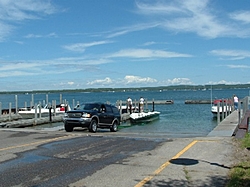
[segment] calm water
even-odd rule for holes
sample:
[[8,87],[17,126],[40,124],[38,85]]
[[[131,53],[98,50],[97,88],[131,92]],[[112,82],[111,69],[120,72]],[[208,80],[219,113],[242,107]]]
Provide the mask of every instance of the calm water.
[[[205,136],[217,125],[217,121],[213,117],[210,111],[211,104],[184,104],[185,100],[208,100],[218,98],[231,98],[234,94],[238,95],[239,99],[243,99],[244,97],[249,95],[249,89],[232,89],[228,90],[214,90],[211,92],[210,90],[202,91],[152,91],[124,92],[113,92],[91,93],[63,93],[62,98],[68,101],[72,108],[73,99],[76,105],[76,101],[83,102],[101,101],[105,102],[108,101],[111,103],[115,104],[117,100],[126,100],[129,95],[134,100],[138,101],[141,96],[149,100],[174,100],[174,104],[170,105],[156,105],[154,110],[161,112],[159,119],[148,124],[135,125],[135,126],[119,129],[123,132],[133,132],[137,133],[144,132],[152,134],[162,133],[171,135],[172,136],[183,136],[187,137],[194,136]],[[11,101],[12,107],[15,108],[15,95],[7,94],[9,95],[0,95],[0,101],[2,104],[2,108],[8,108]],[[29,105],[32,97],[31,95],[21,94],[23,95],[17,95],[18,99],[18,106],[23,108],[25,101]],[[46,100],[46,94],[34,94],[34,103],[43,102]],[[60,93],[48,94],[49,103],[54,99],[59,105],[60,99]],[[151,104],[147,108],[152,109]]]

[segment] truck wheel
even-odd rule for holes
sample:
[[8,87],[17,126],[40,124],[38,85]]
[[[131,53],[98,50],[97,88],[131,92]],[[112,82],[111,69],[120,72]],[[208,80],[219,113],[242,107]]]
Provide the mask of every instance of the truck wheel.
[[111,133],[112,132],[116,132],[118,129],[117,122],[116,120],[110,128]]
[[73,127],[65,124],[64,127],[66,132],[72,132],[73,131]]
[[89,131],[95,133],[97,130],[97,121],[96,120],[92,120],[89,127]]

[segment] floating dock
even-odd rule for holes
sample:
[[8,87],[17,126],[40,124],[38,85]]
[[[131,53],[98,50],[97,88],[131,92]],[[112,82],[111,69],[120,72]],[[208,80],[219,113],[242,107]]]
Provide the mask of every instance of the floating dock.
[[210,100],[185,100],[185,104],[212,104],[212,101]]
[[[172,100],[153,100],[151,101],[145,101],[144,104],[147,104],[152,105],[153,104],[158,105],[173,104],[174,104],[174,101]],[[126,105],[128,103],[126,101],[122,101],[122,105]],[[134,103],[138,103],[140,101],[133,101]]]
[[[155,100],[151,101],[145,101],[145,104],[153,105],[151,104],[159,105],[174,104],[174,101],[172,100]],[[210,100],[205,100],[201,99],[203,100],[185,100],[185,102],[183,103],[188,104],[210,104],[213,102]],[[122,104],[125,105],[126,105],[126,101],[122,101]],[[135,101],[134,103],[136,103]],[[137,102],[138,104],[138,101]]]
[[22,117],[18,114],[7,114],[5,115],[1,115],[0,118],[0,123],[3,122],[17,120],[22,119]]
[[14,117],[12,121],[4,121],[0,122],[0,127],[5,128],[21,128],[31,126],[33,126],[45,124],[57,122],[63,122],[63,115],[59,115],[57,116],[53,116],[51,120],[50,119],[49,117],[45,117],[34,119],[36,118],[30,119],[22,119],[14,120]]

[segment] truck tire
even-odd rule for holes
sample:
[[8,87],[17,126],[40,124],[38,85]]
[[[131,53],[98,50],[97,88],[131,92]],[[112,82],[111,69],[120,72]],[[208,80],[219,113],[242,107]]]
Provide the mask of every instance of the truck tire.
[[118,125],[117,121],[115,121],[110,128],[111,133],[112,132],[116,132],[118,130],[118,126],[117,123]]
[[92,120],[89,127],[89,131],[95,133],[96,133],[97,129],[97,121],[96,120]]
[[64,127],[66,132],[72,132],[73,131],[73,127],[69,125],[65,124]]

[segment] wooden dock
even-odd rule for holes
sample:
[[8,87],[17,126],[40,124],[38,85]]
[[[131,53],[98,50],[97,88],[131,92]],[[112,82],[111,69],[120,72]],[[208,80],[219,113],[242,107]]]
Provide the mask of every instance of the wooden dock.
[[[145,100],[145,104],[152,105],[152,104],[159,105],[163,105],[174,104],[174,101],[172,100],[155,100],[149,101],[150,100],[146,101]],[[203,99],[201,100],[185,100],[185,102],[183,103],[188,104],[210,104],[213,102],[210,100]],[[127,104],[126,101],[122,101],[122,104],[125,105]],[[138,101],[133,102],[136,103],[138,103]]]
[[[154,105],[152,104],[159,105],[163,105],[174,104],[174,101],[172,100],[152,100],[150,101],[148,100],[143,103],[145,104]],[[126,105],[128,103],[125,101],[121,101],[122,103],[122,105]],[[138,104],[140,102],[138,101],[133,101],[133,105],[134,103]]]
[[21,119],[9,121],[1,121],[0,123],[0,127],[5,128],[21,128],[31,126],[33,126],[45,124],[59,122],[63,122],[63,115],[56,115],[58,116],[54,116],[51,118],[51,122],[49,117],[45,117],[34,119],[36,118],[30,119]]
[[213,102],[210,100],[185,100],[185,104],[210,104]]
[[0,123],[3,122],[17,120],[22,119],[22,118],[19,114],[15,114],[11,113],[12,114],[1,115],[0,118]]

